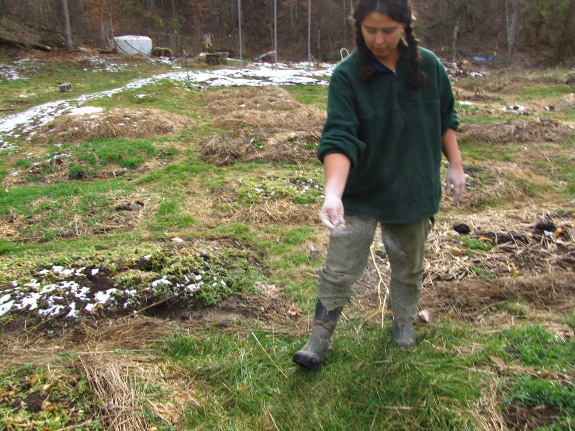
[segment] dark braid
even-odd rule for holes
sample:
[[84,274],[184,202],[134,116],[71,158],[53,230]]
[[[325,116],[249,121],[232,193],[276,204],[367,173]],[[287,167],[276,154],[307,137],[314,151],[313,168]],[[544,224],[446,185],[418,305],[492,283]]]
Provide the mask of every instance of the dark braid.
[[408,47],[409,60],[408,73],[409,73],[408,80],[409,85],[413,88],[420,88],[425,82],[428,76],[421,69],[421,56],[418,48],[419,44],[414,34],[411,24],[408,24],[404,29],[406,36]]
[[419,44],[415,36],[411,25],[413,20],[409,0],[357,0],[353,15],[355,23],[356,37],[356,44],[360,58],[361,70],[361,80],[365,82],[369,82],[376,76],[377,72],[371,64],[372,54],[365,43],[362,32],[361,25],[365,16],[372,12],[386,13],[393,20],[406,24],[405,30],[407,47],[408,63],[408,83],[413,88],[419,88],[424,84],[427,78],[426,74],[421,69],[421,59],[418,48]]

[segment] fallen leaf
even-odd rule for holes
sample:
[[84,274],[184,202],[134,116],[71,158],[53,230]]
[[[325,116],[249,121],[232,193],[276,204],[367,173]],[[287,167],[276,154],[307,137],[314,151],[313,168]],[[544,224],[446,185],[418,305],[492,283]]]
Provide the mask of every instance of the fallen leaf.
[[553,234],[553,238],[556,239],[557,239],[565,233],[563,229],[559,228],[557,228]]
[[500,358],[493,355],[489,355],[490,359],[500,368],[505,369],[503,368],[507,368],[507,366],[504,360]]
[[464,253],[463,250],[460,249],[454,246],[448,245],[446,245],[446,248],[456,254],[462,254]]

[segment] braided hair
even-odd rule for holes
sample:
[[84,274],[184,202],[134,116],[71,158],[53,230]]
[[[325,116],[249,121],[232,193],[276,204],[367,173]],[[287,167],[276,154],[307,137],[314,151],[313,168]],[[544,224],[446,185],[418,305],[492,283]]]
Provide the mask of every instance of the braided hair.
[[421,69],[421,57],[418,48],[419,43],[414,33],[412,26],[413,18],[410,5],[408,0],[357,0],[353,15],[356,34],[356,43],[362,67],[361,70],[361,77],[362,81],[367,82],[371,81],[377,73],[371,63],[372,55],[364,40],[361,26],[364,19],[370,12],[376,12],[387,15],[392,19],[398,22],[406,24],[404,31],[407,45],[408,65],[408,83],[413,88],[419,88],[425,83],[427,76]]

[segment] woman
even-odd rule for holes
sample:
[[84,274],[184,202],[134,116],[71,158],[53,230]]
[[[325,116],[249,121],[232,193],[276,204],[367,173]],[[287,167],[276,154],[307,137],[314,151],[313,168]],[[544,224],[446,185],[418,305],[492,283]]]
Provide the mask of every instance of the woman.
[[353,284],[364,271],[377,225],[381,224],[382,238],[391,265],[390,304],[394,316],[392,338],[399,347],[412,347],[415,343],[414,319],[417,313],[422,280],[425,243],[441,198],[440,162],[443,153],[449,162],[444,189],[455,192],[455,201],[459,200],[465,188],[465,177],[455,134],[458,123],[450,81],[445,69],[431,52],[419,47],[412,28],[412,13],[408,0],[358,0],[354,12],[357,50],[337,66],[330,81],[327,120],[321,137],[318,155],[324,166],[325,179],[324,200],[319,219],[331,230],[325,268],[320,274],[317,290],[318,297],[311,337],[303,348],[294,355],[293,361],[305,368],[314,368],[324,360],[333,331],[343,308],[351,298]]

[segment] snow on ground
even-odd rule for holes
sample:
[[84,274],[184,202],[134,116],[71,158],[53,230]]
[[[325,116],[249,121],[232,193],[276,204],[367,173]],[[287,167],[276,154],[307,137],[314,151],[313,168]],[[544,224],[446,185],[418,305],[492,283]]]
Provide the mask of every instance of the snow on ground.
[[[61,115],[68,114],[81,107],[89,101],[112,96],[123,91],[136,89],[165,80],[169,80],[183,86],[208,86],[213,87],[236,86],[295,85],[324,85],[328,82],[320,77],[330,76],[335,64],[322,64],[318,65],[305,62],[293,64],[251,64],[241,69],[219,69],[202,71],[182,70],[161,74],[153,77],[133,81],[120,88],[84,95],[71,99],[52,102],[37,106],[21,112],[0,117],[0,152],[14,149],[13,140],[24,136],[31,137],[37,128],[52,121]],[[5,70],[3,76],[8,76],[12,79],[20,79],[16,68]],[[115,66],[105,65],[106,70],[119,70],[124,66]]]

